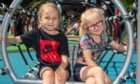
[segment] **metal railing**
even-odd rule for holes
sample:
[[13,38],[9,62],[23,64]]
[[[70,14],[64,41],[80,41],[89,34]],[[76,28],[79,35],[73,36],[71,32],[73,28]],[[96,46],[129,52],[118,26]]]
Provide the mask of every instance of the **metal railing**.
[[[137,38],[138,36],[137,41],[137,46],[138,44],[137,48],[138,54],[137,52],[138,56],[137,54],[137,60],[136,73],[137,74],[136,77],[136,84],[140,84],[140,51],[139,53],[140,49],[140,43],[139,45],[140,40],[140,36],[139,38],[140,34],[140,9],[138,9],[138,15],[137,13],[138,17],[137,15],[138,23],[138,27],[137,28],[138,32],[137,30],[138,35]],[[140,8],[140,0],[138,0],[138,8]]]

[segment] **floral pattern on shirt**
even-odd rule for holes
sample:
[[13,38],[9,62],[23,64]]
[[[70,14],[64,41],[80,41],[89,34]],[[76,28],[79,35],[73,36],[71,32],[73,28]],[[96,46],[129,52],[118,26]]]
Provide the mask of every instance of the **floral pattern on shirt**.
[[82,49],[90,49],[92,52],[93,59],[95,57],[99,58],[98,57],[98,55],[99,57],[108,45],[108,43],[110,43],[112,41],[111,38],[110,38],[106,35],[101,35],[102,40],[101,41],[100,43],[96,43],[91,37],[89,34],[86,34],[81,38],[79,47],[77,55],[78,55],[78,58],[81,58],[82,56],[84,62],[86,60],[84,59]]

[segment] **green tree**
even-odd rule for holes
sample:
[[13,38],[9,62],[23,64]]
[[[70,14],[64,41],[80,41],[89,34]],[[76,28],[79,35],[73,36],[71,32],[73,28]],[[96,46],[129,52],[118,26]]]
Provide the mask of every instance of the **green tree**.
[[133,7],[132,7],[134,2],[136,1],[134,0],[122,0],[123,5],[126,7],[127,11],[131,11]]

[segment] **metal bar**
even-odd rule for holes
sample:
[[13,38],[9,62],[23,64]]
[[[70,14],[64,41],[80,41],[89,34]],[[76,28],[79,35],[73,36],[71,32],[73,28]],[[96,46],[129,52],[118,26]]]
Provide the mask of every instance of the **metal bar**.
[[137,61],[136,74],[137,74],[136,77],[136,84],[140,84],[140,43],[139,45],[140,39],[140,0],[138,0],[138,14],[136,15],[138,15],[137,19],[138,19],[137,32],[138,36],[137,34]]
[[122,14],[122,16],[125,20],[125,23],[128,37],[128,48],[126,60],[122,69],[117,77],[114,81],[113,84],[119,84],[119,82],[120,82],[122,77],[123,77],[126,72],[126,71],[128,68],[130,64],[131,59],[132,55],[131,57],[133,49],[132,47],[133,41],[133,36],[132,25],[131,25],[129,20],[127,19],[126,19],[128,15],[128,14],[125,8],[122,4],[120,0],[112,0],[112,1],[119,9]]
[[24,55],[20,46],[21,45],[17,45],[17,46],[22,57],[26,65],[27,67],[28,65],[28,63]]
[[38,65],[33,58],[30,52],[29,48],[25,48],[27,49],[27,52],[30,58],[35,65]]
[[6,42],[7,38],[6,40],[7,35],[7,31],[10,20],[14,12],[18,6],[20,4],[21,0],[13,0],[13,1],[10,6],[8,10],[8,12],[6,12],[6,13],[3,20],[2,25],[2,39],[3,37],[2,44],[2,54],[4,61],[5,64],[7,69],[8,69],[10,75],[13,80],[16,81],[17,79],[17,77],[12,69],[10,65],[9,60],[7,56],[7,54],[6,47],[7,49],[6,44]]
[[74,58],[75,54],[74,56],[75,53],[76,45],[73,46],[72,55],[72,63],[71,67],[72,65],[72,69],[73,71],[74,63]]

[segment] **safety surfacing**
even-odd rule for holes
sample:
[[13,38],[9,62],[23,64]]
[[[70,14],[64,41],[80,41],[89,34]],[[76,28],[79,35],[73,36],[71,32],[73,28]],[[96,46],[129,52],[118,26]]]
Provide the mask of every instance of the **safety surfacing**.
[[[116,53],[111,61],[109,61],[109,60],[113,53],[112,51],[108,51],[104,58],[101,62],[101,67],[104,68],[108,62],[109,62],[109,63],[105,70],[107,74],[108,74],[112,81],[114,81],[116,77],[117,77],[121,70],[125,61],[126,57],[126,56],[120,53],[118,54]],[[17,76],[18,77],[20,78],[24,76],[28,70],[26,65],[20,53],[18,52],[10,52],[9,54],[8,52],[9,63],[10,63],[12,68],[14,72]],[[126,75],[131,73],[131,72],[135,71],[136,67],[136,58],[137,56],[136,51],[133,51],[131,62],[126,74]],[[0,75],[0,84],[14,84],[14,83],[11,78],[8,74],[4,75]],[[30,58],[27,52],[24,51],[24,56],[26,57],[27,61],[27,63],[31,66],[29,67],[34,67],[34,64]],[[127,81],[120,83],[123,84],[135,84],[135,78],[131,77],[133,78],[129,78]],[[5,67],[4,62],[2,58],[2,56],[0,56],[0,68],[4,68]],[[37,62],[37,60],[35,56],[35,52],[32,51],[31,54],[35,61]],[[74,58],[72,58],[72,54],[73,55],[70,51],[71,55],[70,53],[70,61],[72,61],[72,59],[74,59],[75,61],[76,57],[74,54]]]

